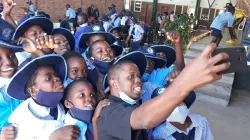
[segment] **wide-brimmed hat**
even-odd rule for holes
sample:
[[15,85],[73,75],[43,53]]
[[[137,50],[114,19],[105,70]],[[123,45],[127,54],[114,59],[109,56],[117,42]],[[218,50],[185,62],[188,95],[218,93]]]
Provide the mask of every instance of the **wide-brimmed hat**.
[[53,29],[53,22],[49,19],[45,17],[39,16],[36,16],[28,18],[18,25],[18,26],[13,36],[13,40],[17,40],[18,38],[23,36],[26,31],[31,27],[36,25],[41,27],[44,31],[45,33],[50,34],[52,33]]
[[117,57],[121,55],[123,51],[123,47],[121,45],[117,45],[113,44],[109,46],[111,47],[111,48],[115,50],[115,57]]
[[114,27],[116,26],[111,26],[110,28],[109,26],[108,32],[111,33],[115,30],[118,30],[118,32],[121,32],[122,29],[121,26],[118,26]]
[[44,66],[52,66],[60,79],[61,79],[62,83],[63,83],[66,78],[67,74],[67,65],[65,60],[62,56],[54,54],[49,54],[51,55],[47,55],[33,59],[32,60],[28,62],[19,69],[12,78],[9,85],[8,84],[7,91],[8,95],[9,95],[14,98],[20,100],[25,100],[30,97],[29,93],[27,93],[25,89],[27,83],[30,78],[39,67]]
[[75,43],[75,38],[73,34],[68,30],[64,28],[57,28],[53,30],[52,35],[59,34],[64,36],[68,41],[72,51],[73,49],[74,51]]
[[155,62],[155,64],[154,69],[161,68],[162,68],[166,65],[166,61],[164,59],[157,57],[153,49],[149,47],[145,46],[141,47],[136,51],[139,51],[143,53],[146,57],[146,58],[150,58],[154,60]]
[[109,21],[110,19],[107,15],[103,15],[100,19],[100,21]]
[[[118,59],[113,63],[116,64],[119,62],[124,61],[130,61],[137,65],[137,66],[139,69],[141,75],[143,75],[146,69],[147,63],[147,62],[146,58],[144,54],[138,51],[135,51],[130,53],[126,55],[125,55],[122,57]],[[107,74],[106,74],[103,81],[103,87],[104,91],[108,86],[108,83]]]
[[174,48],[166,45],[154,45],[150,47],[155,51],[155,53],[161,52],[165,53],[165,54],[167,58],[167,60],[166,67],[170,67],[176,60],[176,52]]
[[[85,50],[88,48],[87,44],[86,44],[90,37],[97,34],[101,34],[105,36],[106,38],[106,40],[104,40],[110,44],[110,45],[114,43],[115,41],[116,43],[116,37],[110,33],[104,31],[106,30],[102,27],[103,26],[98,25],[92,25],[88,27],[87,26],[86,32],[81,35],[79,42],[79,48],[81,48]],[[90,43],[89,45],[91,45]]]
[[11,40],[13,35],[15,31],[15,28],[7,22],[1,18],[0,19],[0,47],[5,47],[13,49],[15,51],[23,51],[23,46],[19,46],[15,44],[17,43],[11,43]]

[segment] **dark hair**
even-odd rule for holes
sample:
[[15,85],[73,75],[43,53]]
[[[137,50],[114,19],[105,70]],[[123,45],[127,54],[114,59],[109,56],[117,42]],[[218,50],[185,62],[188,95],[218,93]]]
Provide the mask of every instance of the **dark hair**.
[[38,71],[36,70],[29,79],[26,84],[25,89],[25,93],[28,94],[32,94],[29,92],[29,88],[33,87],[36,83],[35,82],[36,79],[38,74]]
[[87,54],[87,57],[90,58],[92,57],[93,47],[94,45],[100,42],[106,42],[108,44],[105,40],[98,40],[94,42],[89,46]]
[[64,96],[62,100],[63,101],[67,100],[69,95],[70,90],[71,91],[75,84],[82,82],[88,84],[90,84],[92,86],[93,90],[94,90],[94,89],[91,83],[86,79],[80,79],[76,80],[69,84],[66,88],[64,92]]
[[107,76],[108,84],[109,82],[112,78],[112,77],[117,76],[118,71],[117,73],[118,69],[121,69],[121,66],[125,64],[135,64],[131,61],[127,60],[123,60],[119,62],[115,64],[114,64],[110,67],[108,71]]
[[81,17],[85,20],[84,21],[85,24],[88,20],[88,15],[84,13],[82,13],[82,12],[77,15]]
[[76,52],[72,51],[69,51],[67,52],[62,55],[67,62],[70,58],[77,58],[84,59],[82,55]]

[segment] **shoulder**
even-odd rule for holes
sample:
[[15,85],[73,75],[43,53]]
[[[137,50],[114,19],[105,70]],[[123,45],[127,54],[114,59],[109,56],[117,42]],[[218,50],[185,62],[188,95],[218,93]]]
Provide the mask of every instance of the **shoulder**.
[[25,118],[29,118],[30,115],[28,114],[31,114],[28,108],[28,106],[31,100],[31,98],[30,98],[26,100],[21,103],[12,113],[9,118],[9,122],[11,123],[15,123],[16,121],[16,123],[20,120],[24,119]]

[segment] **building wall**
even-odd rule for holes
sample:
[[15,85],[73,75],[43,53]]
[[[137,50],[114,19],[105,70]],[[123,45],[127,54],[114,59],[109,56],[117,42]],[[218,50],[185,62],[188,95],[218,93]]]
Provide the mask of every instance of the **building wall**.
[[[50,15],[52,20],[55,22],[57,22],[58,17],[64,17],[66,13],[66,9],[65,6],[67,3],[71,5],[71,8],[75,10],[78,8],[82,8],[84,12],[87,12],[87,8],[92,4],[94,4],[99,10],[101,15],[103,14],[107,14],[108,10],[108,6],[109,8],[113,2],[116,6],[118,11],[120,11],[122,9],[123,5],[123,0],[32,0],[35,6],[38,11],[44,11]],[[16,6],[13,10],[12,15],[16,21],[19,21],[24,12],[23,8],[28,8],[28,6],[25,2],[25,0],[15,0]]]

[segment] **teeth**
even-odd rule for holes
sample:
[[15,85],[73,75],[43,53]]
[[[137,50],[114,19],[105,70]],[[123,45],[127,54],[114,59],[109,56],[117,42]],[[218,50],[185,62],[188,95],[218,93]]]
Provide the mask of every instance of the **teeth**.
[[137,91],[140,92],[141,91],[141,87],[137,87],[133,89]]
[[102,61],[107,61],[112,60],[108,57],[106,57],[102,59],[104,60]]
[[92,104],[89,104],[85,107],[93,107]]
[[9,68],[1,70],[2,72],[6,72],[13,71],[15,69],[13,68]]

